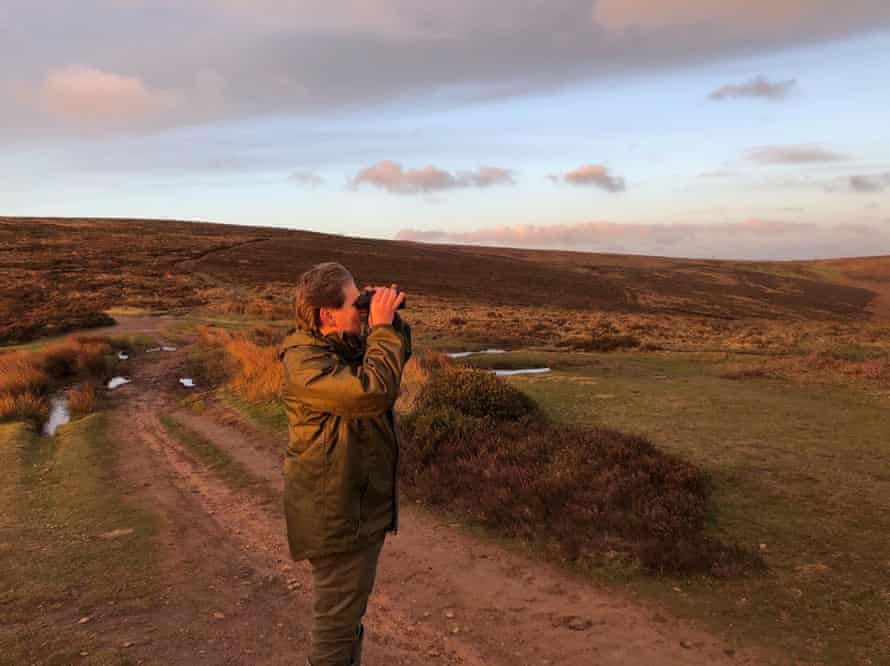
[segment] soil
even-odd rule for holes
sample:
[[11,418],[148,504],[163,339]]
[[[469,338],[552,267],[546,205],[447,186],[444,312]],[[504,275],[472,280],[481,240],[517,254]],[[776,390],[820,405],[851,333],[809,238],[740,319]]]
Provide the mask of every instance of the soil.
[[[134,663],[203,664],[304,664],[311,624],[311,578],[308,563],[289,560],[281,502],[281,461],[285,442],[254,428],[208,396],[208,408],[199,414],[178,407],[178,400],[188,391],[178,383],[190,347],[184,344],[175,352],[133,353],[131,382],[111,393],[110,424],[120,448],[119,473],[133,485],[135,499],[158,514],[162,525],[159,537],[161,601],[154,609],[106,624],[106,639],[117,644],[130,643],[127,653]],[[365,665],[459,664],[469,666],[652,664],[786,664],[794,661],[762,650],[736,648],[659,608],[648,607],[543,563],[474,537],[417,506],[402,501],[399,534],[387,536],[366,618]],[[261,494],[232,491],[168,435],[158,420],[161,414],[169,414],[234,457],[273,490],[276,501],[263,500]],[[144,332],[163,323],[156,317],[122,324],[122,329]]]

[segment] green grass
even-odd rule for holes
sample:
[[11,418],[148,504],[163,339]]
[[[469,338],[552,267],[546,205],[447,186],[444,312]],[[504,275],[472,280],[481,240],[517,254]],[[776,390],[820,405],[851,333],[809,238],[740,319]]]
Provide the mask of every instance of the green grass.
[[[157,603],[156,552],[157,517],[124,497],[131,490],[115,476],[116,444],[107,437],[104,415],[94,414],[61,427],[54,438],[41,438],[28,426],[17,423],[0,425],[0,552],[0,664],[43,663],[67,664],[88,650],[91,664],[124,664],[122,655],[93,635],[90,624],[79,626],[77,620],[86,615],[137,612],[151,608]],[[113,539],[99,536],[115,530],[134,530],[130,534]]]
[[282,405],[278,400],[261,403],[251,403],[229,390],[219,389],[216,394],[223,403],[234,409],[255,426],[269,433],[276,434],[287,433],[287,418]]
[[171,416],[165,414],[158,417],[166,431],[185,447],[198,462],[209,470],[235,492],[246,491],[261,499],[265,503],[273,503],[276,499],[275,493],[264,480],[254,475],[243,465],[210,441],[181,424]]
[[725,380],[719,377],[720,362],[702,355],[637,354],[620,356],[596,355],[595,364],[542,376],[516,376],[508,380],[537,400],[548,414],[559,421],[596,424],[647,435],[658,445],[703,467],[712,477],[714,491],[709,529],[719,536],[756,549],[763,543],[769,575],[737,581],[685,580],[676,593],[677,582],[608,574],[642,595],[665,601],[678,613],[703,620],[730,637],[782,647],[792,654],[837,663],[885,663],[890,650],[890,511],[890,412],[875,400],[853,390],[826,386],[804,386],[768,379]]

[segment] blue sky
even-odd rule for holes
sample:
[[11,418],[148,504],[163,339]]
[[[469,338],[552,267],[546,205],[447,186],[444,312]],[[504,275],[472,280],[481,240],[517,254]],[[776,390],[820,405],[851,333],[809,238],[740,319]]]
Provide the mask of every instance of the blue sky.
[[[0,139],[0,214],[174,218],[297,228],[360,236],[726,258],[802,258],[890,253],[890,32],[885,27],[890,11],[866,0],[850,3],[862,16],[836,35],[825,27],[838,17],[812,18],[810,33],[783,15],[753,13],[740,29],[689,0],[673,0],[697,22],[692,27],[646,23],[645,4],[604,0],[609,16],[638,22],[649,51],[641,56],[633,34],[604,55],[579,48],[544,50],[514,69],[498,60],[530,38],[547,39],[530,18],[514,32],[486,15],[435,16],[477,51],[465,58],[440,47],[442,33],[416,32],[420,19],[377,20],[382,14],[332,16],[273,30],[263,21],[242,34],[237,22],[220,18],[219,33],[243,40],[264,34],[266,41],[196,63],[194,52],[151,43],[128,49],[126,41],[97,50],[88,37],[109,13],[107,3],[96,2],[96,21],[72,20],[70,31],[43,25],[27,4],[0,17],[0,35],[16,26],[18,71],[0,77],[12,101]],[[151,15],[150,28],[180,40],[185,9],[151,13],[144,3],[133,2]],[[334,55],[300,69],[308,37]],[[278,79],[264,79],[270,56],[263,45],[286,60]],[[726,50],[702,36],[708,26],[729,30]],[[506,51],[463,35],[490,30]],[[185,15],[199,20],[219,10],[197,2]],[[286,18],[302,3],[265,3]],[[393,46],[397,59],[374,42],[362,50],[367,35]],[[737,93],[719,101],[708,96],[728,85]],[[41,35],[54,41],[49,53],[36,49]],[[37,32],[35,41],[21,39],[22,24]],[[295,84],[290,72],[304,72],[305,87]],[[185,84],[176,67],[196,70]],[[456,62],[423,62],[447,55]]]

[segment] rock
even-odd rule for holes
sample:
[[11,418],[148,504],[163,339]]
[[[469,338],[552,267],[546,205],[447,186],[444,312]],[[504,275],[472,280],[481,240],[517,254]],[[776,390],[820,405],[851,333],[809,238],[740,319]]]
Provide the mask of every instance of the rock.
[[690,649],[694,646],[689,642],[684,640],[681,640],[679,645],[685,649]]
[[794,569],[801,575],[821,575],[830,571],[830,567],[822,563],[814,563],[808,564],[800,565]]
[[220,620],[225,619],[225,615],[223,613],[219,612],[214,612],[213,615],[214,618]]
[[454,612],[450,611],[446,611],[444,615],[445,615],[445,617],[449,619],[453,619],[455,616]]
[[81,618],[77,623],[82,625],[87,623],[92,620],[90,616],[86,616]]
[[668,621],[667,618],[660,614],[656,614],[652,617],[653,622],[661,623],[665,623]]
[[730,648],[726,648],[722,651],[728,656],[734,656],[736,651],[734,649]]
[[124,529],[117,529],[107,532],[100,534],[99,537],[103,539],[108,539],[108,540],[130,535],[133,534],[134,530],[133,528],[128,528]]

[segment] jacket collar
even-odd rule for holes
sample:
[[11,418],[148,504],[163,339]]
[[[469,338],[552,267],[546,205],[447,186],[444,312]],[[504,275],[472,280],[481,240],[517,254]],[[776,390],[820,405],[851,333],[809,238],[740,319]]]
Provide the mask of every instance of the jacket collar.
[[303,346],[319,347],[336,354],[348,363],[359,362],[364,354],[365,347],[363,338],[349,334],[333,333],[323,336],[299,329],[292,329],[281,344],[278,353],[278,358],[282,359],[287,350],[292,347]]

